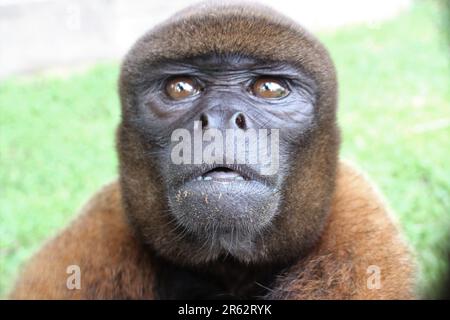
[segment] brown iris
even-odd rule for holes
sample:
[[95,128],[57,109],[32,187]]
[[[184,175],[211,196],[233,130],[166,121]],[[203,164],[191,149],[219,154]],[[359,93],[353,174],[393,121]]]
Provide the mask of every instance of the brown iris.
[[166,92],[170,98],[176,100],[180,100],[185,99],[191,96],[193,96],[199,93],[200,89],[198,85],[193,78],[186,77],[178,77],[171,79],[167,82],[166,87]]
[[265,77],[264,78],[260,78],[254,82],[251,88],[252,93],[256,96],[261,98],[268,99],[277,99],[282,98],[288,95],[289,91],[283,83],[283,82],[275,78]]

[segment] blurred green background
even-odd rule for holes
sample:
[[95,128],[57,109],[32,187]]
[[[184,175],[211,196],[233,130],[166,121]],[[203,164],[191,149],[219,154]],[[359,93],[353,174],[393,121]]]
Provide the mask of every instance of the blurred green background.
[[[444,1],[418,1],[408,11],[391,20],[376,24],[344,27],[332,32],[320,33],[319,37],[329,49],[337,67],[340,84],[340,102],[339,119],[343,132],[342,156],[356,163],[370,175],[383,191],[398,216],[407,238],[416,252],[421,269],[419,283],[420,290],[432,296],[446,266],[443,251],[447,244],[445,239],[449,232],[450,202],[450,54],[444,14]],[[0,82],[0,297],[4,297],[10,289],[22,263],[49,238],[74,218],[77,210],[99,186],[117,177],[117,162],[114,146],[114,132],[119,119],[119,106],[116,88],[119,64],[115,62],[100,64],[85,71],[63,76],[33,76],[12,78]]]

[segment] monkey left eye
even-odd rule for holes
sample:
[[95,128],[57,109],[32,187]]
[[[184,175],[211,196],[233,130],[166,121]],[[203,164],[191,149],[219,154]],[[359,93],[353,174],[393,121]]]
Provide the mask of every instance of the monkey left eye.
[[187,77],[177,77],[169,80],[166,84],[165,90],[168,96],[174,100],[180,100],[185,99],[191,96],[197,95],[201,90],[201,89],[197,82],[193,78]]
[[279,99],[284,97],[289,94],[289,90],[281,80],[274,78],[259,78],[252,84],[251,89],[252,94],[258,97],[266,99]]

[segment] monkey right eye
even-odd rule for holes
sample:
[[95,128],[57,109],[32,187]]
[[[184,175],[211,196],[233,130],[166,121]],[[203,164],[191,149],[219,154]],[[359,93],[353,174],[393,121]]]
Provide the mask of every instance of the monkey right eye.
[[173,100],[182,100],[195,95],[199,94],[202,88],[198,84],[193,78],[187,77],[174,77],[176,78],[169,79],[165,87],[166,94]]

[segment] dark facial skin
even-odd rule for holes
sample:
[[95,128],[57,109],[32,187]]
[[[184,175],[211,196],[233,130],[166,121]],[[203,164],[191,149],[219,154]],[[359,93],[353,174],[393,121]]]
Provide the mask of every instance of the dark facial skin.
[[[182,61],[167,61],[151,67],[144,71],[145,76],[138,96],[138,109],[133,123],[148,143],[148,154],[152,156],[160,173],[169,212],[183,231],[202,247],[218,256],[230,255],[244,262],[258,248],[255,243],[279,212],[282,196],[283,185],[288,175],[293,156],[315,125],[314,111],[315,93],[315,83],[299,70],[286,63],[263,61],[235,56],[208,56]],[[225,129],[247,130],[252,129],[279,129],[279,169],[274,175],[261,175],[261,164],[174,164],[170,157],[172,148],[171,135],[175,129],[184,128],[190,131],[192,137],[194,121],[200,121],[203,130],[214,128],[222,131],[225,136]],[[195,88],[192,95],[171,96],[168,89],[176,87],[178,78],[187,89]],[[273,97],[256,90],[267,82],[282,93]]]

